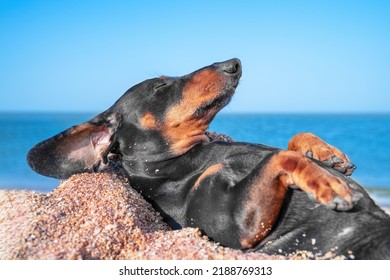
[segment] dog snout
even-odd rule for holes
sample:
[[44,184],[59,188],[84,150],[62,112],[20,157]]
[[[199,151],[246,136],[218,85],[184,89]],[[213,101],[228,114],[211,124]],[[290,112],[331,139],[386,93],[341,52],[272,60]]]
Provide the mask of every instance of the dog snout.
[[213,64],[215,67],[222,72],[227,75],[240,76],[241,76],[242,70],[242,68],[240,60],[236,58],[222,62]]

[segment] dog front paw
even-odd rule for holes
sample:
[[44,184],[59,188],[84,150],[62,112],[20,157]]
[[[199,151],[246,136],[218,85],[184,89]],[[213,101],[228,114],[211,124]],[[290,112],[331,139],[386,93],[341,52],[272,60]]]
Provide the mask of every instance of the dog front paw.
[[[351,209],[362,196],[356,189],[356,186],[346,178],[322,166],[298,152],[292,151],[280,151],[275,158],[275,160],[281,168],[279,178],[283,187],[297,187],[306,192],[311,199],[329,208],[341,211],[346,211]],[[270,164],[274,164],[273,160]]]
[[340,211],[347,211],[353,208],[357,201],[359,201],[362,196],[362,194],[354,190],[353,186],[331,175],[327,174],[322,174],[315,180],[309,180],[300,185],[306,190],[308,195],[312,200],[324,205],[328,208]]
[[311,199],[319,203],[324,205],[328,208],[342,211],[346,211],[351,209],[361,197],[361,193],[356,191],[354,185],[350,184],[346,181],[335,176],[319,166],[313,163],[309,163],[300,171],[293,174],[293,182],[306,192]]
[[348,176],[350,176],[356,168],[356,167],[343,152],[327,143],[315,135],[311,133],[300,133],[292,138],[289,143],[288,149],[291,150],[300,152],[308,157],[315,159],[336,170]]

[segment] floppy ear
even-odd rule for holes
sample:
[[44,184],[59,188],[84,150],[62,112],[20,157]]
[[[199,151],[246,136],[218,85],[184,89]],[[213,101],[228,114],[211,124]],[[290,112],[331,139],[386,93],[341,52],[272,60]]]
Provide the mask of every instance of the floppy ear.
[[30,167],[39,174],[60,179],[65,179],[76,173],[87,172],[92,172],[102,168],[107,162],[107,155],[116,143],[115,138],[115,133],[120,125],[120,117],[115,114],[110,114],[105,112],[101,114],[89,121],[72,127],[38,144],[30,150],[27,156],[27,160]]

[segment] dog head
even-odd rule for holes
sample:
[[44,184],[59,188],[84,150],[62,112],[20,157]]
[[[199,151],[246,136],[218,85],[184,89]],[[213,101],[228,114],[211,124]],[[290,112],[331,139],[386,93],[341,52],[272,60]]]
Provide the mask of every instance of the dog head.
[[204,134],[210,123],[218,112],[230,101],[241,76],[241,62],[237,59],[232,59],[227,61],[213,64],[181,77],[161,77],[147,80],[130,88],[123,96],[118,99],[112,107],[85,123],[70,128],[38,144],[29,151],[27,159],[31,168],[42,175],[58,178],[66,178],[76,173],[96,171],[101,169],[107,162],[107,156],[114,148],[125,157],[132,159],[148,155],[155,160],[182,155],[199,143],[208,142],[208,137]]

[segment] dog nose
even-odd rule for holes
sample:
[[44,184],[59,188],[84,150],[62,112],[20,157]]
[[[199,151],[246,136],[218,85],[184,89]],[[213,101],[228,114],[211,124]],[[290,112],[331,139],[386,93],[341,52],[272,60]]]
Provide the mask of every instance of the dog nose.
[[224,72],[224,73],[232,75],[237,74],[241,74],[242,69],[240,60],[236,58],[222,62],[213,64],[217,67],[217,68]]

